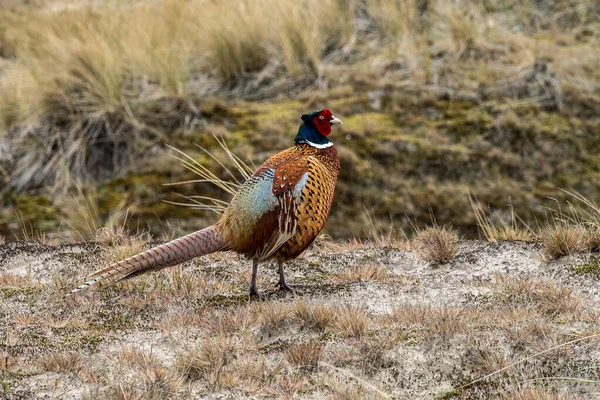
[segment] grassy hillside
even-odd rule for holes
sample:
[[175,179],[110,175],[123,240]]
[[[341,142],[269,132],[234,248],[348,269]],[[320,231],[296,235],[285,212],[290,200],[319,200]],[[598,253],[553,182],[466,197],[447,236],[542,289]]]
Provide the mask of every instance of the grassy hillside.
[[509,221],[515,214],[531,227],[545,220],[545,209],[570,198],[560,188],[576,191],[593,200],[600,195],[600,44],[600,7],[596,1],[513,1],[459,2],[400,0],[310,1],[243,0],[236,8],[225,1],[174,0],[84,3],[36,2],[27,7],[9,6],[0,9],[0,191],[4,207],[0,219],[0,234],[9,238],[59,234],[68,239],[92,238],[99,227],[115,224],[159,234],[193,229],[215,220],[215,215],[166,204],[161,200],[182,201],[174,194],[214,196],[227,200],[229,196],[206,184],[196,183],[173,187],[162,184],[196,179],[169,156],[168,144],[179,148],[226,179],[226,170],[193,144],[199,144],[218,155],[224,155],[213,135],[223,136],[232,151],[254,165],[291,143],[302,112],[329,106],[345,123],[334,135],[343,167],[327,231],[333,238],[364,237],[370,220],[375,231],[393,229],[410,233],[412,224],[451,223],[464,235],[477,236],[476,219],[468,200],[471,193],[494,219]]

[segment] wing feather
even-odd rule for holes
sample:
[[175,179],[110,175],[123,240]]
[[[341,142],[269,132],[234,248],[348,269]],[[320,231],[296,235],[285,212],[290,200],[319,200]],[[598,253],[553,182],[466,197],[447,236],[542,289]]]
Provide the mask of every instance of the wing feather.
[[251,258],[262,260],[269,258],[297,232],[298,227],[297,212],[302,200],[302,192],[308,182],[308,159],[291,149],[273,157],[260,166],[234,197],[223,216],[222,228],[232,244],[233,249],[242,253]]

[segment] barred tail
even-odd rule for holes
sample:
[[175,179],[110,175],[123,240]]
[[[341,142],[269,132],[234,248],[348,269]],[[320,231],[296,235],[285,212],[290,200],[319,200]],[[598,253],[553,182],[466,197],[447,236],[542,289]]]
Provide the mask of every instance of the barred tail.
[[67,296],[85,289],[107,278],[112,277],[118,278],[115,283],[149,272],[158,270],[184,262],[193,258],[226,249],[229,245],[216,230],[214,225],[187,235],[110,265],[87,276],[87,281],[71,291]]

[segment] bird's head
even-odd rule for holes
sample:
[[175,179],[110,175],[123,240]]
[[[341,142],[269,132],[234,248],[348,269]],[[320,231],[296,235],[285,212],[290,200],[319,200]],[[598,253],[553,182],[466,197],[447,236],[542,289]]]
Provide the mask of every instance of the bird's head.
[[302,123],[295,139],[295,143],[306,143],[315,147],[324,148],[332,145],[331,141],[326,137],[332,133],[332,126],[336,124],[342,124],[341,120],[335,117],[329,109],[325,109],[302,115]]

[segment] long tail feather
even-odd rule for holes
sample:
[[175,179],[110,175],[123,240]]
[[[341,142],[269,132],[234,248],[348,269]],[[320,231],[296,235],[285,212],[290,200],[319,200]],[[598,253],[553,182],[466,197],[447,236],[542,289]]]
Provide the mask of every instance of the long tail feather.
[[93,273],[86,277],[87,281],[71,291],[67,296],[85,289],[100,282],[107,278],[112,277],[116,278],[120,281],[149,272],[158,270],[184,262],[193,258],[226,249],[229,245],[216,230],[214,225],[206,228],[125,259]]

